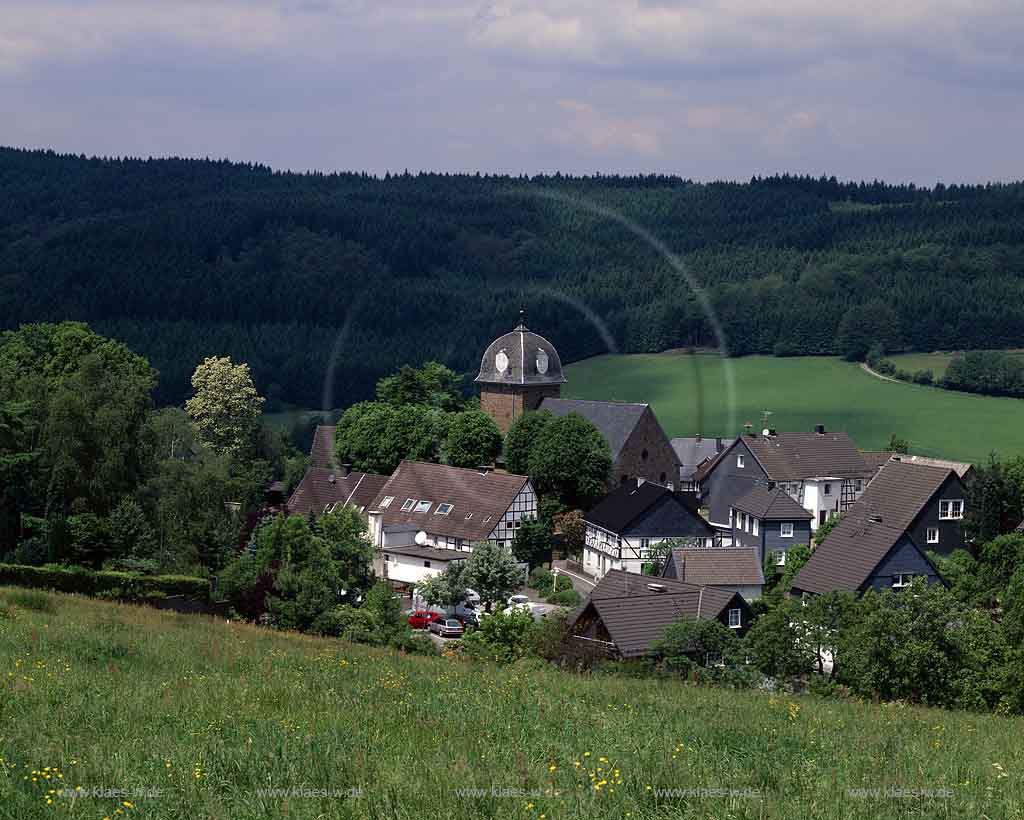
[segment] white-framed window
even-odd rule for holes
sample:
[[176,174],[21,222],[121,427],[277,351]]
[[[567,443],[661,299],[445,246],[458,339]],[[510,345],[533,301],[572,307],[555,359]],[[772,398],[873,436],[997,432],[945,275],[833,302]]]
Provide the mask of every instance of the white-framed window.
[[735,512],[734,508],[729,508],[729,514],[728,523],[731,528],[734,524]]
[[893,588],[901,588],[909,586],[911,584],[914,577],[912,574],[896,574],[893,579]]
[[748,514],[744,514],[744,529],[746,532],[750,532],[751,528],[752,517]]
[[775,550],[770,553],[771,559],[775,566],[784,566],[786,562],[786,550]]
[[939,518],[942,520],[959,520],[963,518],[963,501],[960,499],[952,499],[950,500],[940,500],[939,505]]
[[383,509],[389,507],[394,500],[394,496],[385,496],[382,500],[380,505]]
[[447,503],[440,503],[435,511],[435,514],[440,515],[449,515],[453,508],[453,504],[445,502]]
[[792,538],[794,534],[794,526],[793,522],[781,522],[780,527],[780,537],[787,538]]
[[745,459],[744,455],[737,455],[736,464],[737,468],[741,469],[745,468]]
[[430,568],[431,566],[431,561],[429,560],[424,560],[423,564],[424,568]]
[[935,544],[939,543],[940,538],[939,533],[939,529],[936,527],[928,527],[926,533],[926,539],[928,544]]
[[640,538],[640,548],[643,550],[649,549],[650,545],[650,538]]
[[417,513],[425,513],[429,511],[432,505],[432,501],[424,500],[418,502],[415,507],[414,512]]
[[740,608],[733,608],[728,610],[728,620],[730,628],[737,629],[742,626],[742,614]]
[[826,483],[824,484],[823,493],[826,497],[827,496],[831,495],[831,489],[832,485],[830,483]]
[[759,534],[759,519],[754,518],[752,522],[752,534],[756,536]]
[[411,498],[407,498],[401,507],[401,511],[406,512],[411,511],[416,504],[416,500]]

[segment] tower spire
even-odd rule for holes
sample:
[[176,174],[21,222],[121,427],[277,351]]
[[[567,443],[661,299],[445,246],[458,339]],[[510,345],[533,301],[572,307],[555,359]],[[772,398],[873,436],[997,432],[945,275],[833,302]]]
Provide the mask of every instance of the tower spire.
[[525,309],[521,308],[519,312],[519,324],[516,330],[526,330],[525,319]]

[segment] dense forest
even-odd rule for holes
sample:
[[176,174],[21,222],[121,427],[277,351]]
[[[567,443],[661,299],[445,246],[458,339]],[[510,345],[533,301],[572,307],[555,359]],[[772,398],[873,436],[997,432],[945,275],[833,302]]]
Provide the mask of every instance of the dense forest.
[[250,363],[257,388],[272,400],[338,408],[372,396],[376,380],[402,363],[438,360],[461,372],[472,372],[487,341],[514,325],[520,306],[569,361],[615,348],[624,353],[716,344],[715,332],[686,274],[627,225],[636,224],[664,242],[706,292],[733,355],[758,352],[791,355],[841,352],[842,332],[875,327],[880,338],[856,340],[865,349],[873,342],[915,350],[1011,347],[1024,339],[1024,184],[919,187],[785,176],[704,185],[669,176],[576,178],[439,175],[294,174],[224,161],[99,159],[0,148],[0,330],[38,321],[82,320],[147,357],[159,371],[158,403],[181,403],[197,360],[214,353]]

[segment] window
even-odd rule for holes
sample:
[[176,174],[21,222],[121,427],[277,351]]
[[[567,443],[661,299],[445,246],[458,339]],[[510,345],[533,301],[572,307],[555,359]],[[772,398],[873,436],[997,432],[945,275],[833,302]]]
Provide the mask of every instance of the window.
[[759,534],[759,520],[755,518],[752,523],[752,534],[756,536]]
[[649,454],[647,449],[643,449],[641,453],[641,459],[644,461],[648,460]]
[[491,521],[492,517],[493,516],[488,516],[484,519],[483,523],[488,523]]
[[650,545],[650,538],[640,538],[640,548],[644,550],[649,549]]
[[425,568],[430,568],[432,563],[428,560],[424,560],[423,564]]
[[771,562],[776,566],[785,566],[786,560],[786,550],[775,550],[770,553]]
[[863,488],[863,479],[855,479],[855,491],[858,493],[862,492]]
[[735,629],[742,627],[741,609],[737,608],[728,609],[728,617],[729,627]]
[[959,520],[963,518],[963,501],[959,499],[953,500],[941,500],[939,504],[939,518],[942,520]]
[[440,515],[448,515],[452,510],[454,506],[450,503],[440,503],[435,511],[435,514]]
[[415,513],[425,513],[429,511],[432,505],[432,502],[424,500],[417,503],[414,510]]
[[394,500],[394,496],[387,496],[382,499],[380,506],[383,508],[388,508],[390,505]]
[[745,459],[743,455],[737,455],[736,464],[737,468],[741,469],[745,468]]
[[826,497],[827,496],[831,495],[831,486],[833,486],[829,483],[825,483],[824,486],[823,493]]
[[465,520],[469,520],[473,518],[474,512],[470,512],[466,514]]
[[928,544],[935,544],[939,543],[939,530],[936,526],[927,528],[926,539]]
[[793,522],[782,522],[780,525],[780,537],[788,538],[792,538],[794,534],[794,526]]
[[752,517],[748,514],[744,514],[744,530],[749,533],[751,530]]
[[910,585],[914,576],[911,574],[896,574],[893,579],[893,588],[902,588]]
[[400,509],[404,512],[411,511],[416,504],[416,499],[407,498]]
[[735,511],[733,508],[729,508],[729,517],[728,522],[730,527],[732,527],[734,523]]

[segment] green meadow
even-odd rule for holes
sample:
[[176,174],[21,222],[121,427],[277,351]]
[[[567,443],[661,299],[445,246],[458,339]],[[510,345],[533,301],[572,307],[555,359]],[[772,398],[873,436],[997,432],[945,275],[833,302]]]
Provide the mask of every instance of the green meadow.
[[[898,368],[912,373],[921,370],[932,370],[936,379],[943,375],[956,354],[952,352],[937,351],[930,353],[910,353],[893,355],[888,357]],[[1011,351],[1016,358],[1024,358],[1024,352],[1018,351]]]
[[509,667],[476,664],[453,657],[416,657],[305,636],[63,595],[0,588],[0,815],[4,818],[150,818],[386,818],[474,820],[478,818],[843,818],[1024,817],[1024,719],[701,687],[676,681],[559,672],[534,659]]
[[[781,358],[760,356],[724,359],[716,355],[670,352],[661,354],[596,357],[569,365],[563,395],[579,398],[650,402],[669,436],[735,436],[748,421],[759,431],[763,425],[763,411],[770,410],[769,425],[780,430],[811,430],[818,422],[833,430],[846,430],[861,449],[882,449],[893,433],[910,441],[912,453],[980,462],[993,450],[1004,456],[1024,454],[1024,403],[1020,400],[972,395],[916,385],[883,381],[862,370],[859,365],[828,357]],[[730,374],[733,387],[732,400],[729,395]]]

